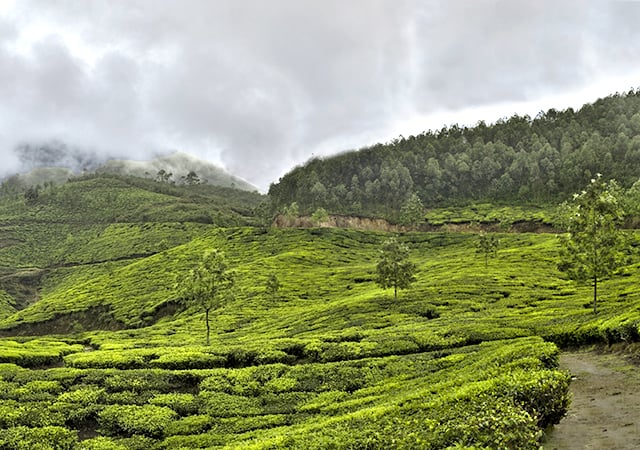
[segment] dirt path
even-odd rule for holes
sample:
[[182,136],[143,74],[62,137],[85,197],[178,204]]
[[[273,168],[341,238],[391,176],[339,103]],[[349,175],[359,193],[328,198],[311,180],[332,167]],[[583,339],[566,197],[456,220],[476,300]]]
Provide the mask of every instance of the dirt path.
[[561,355],[560,364],[563,369],[569,370],[573,378],[570,389],[573,396],[571,407],[566,417],[550,431],[543,448],[548,450],[589,449],[640,449],[640,368],[627,361],[624,356],[608,353],[591,352],[566,352]]

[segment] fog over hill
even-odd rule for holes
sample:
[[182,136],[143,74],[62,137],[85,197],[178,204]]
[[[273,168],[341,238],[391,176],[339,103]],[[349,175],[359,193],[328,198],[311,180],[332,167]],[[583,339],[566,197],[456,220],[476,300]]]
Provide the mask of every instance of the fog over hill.
[[95,172],[104,173],[112,173],[130,175],[148,178],[155,177],[160,171],[164,171],[167,175],[171,174],[171,180],[180,184],[190,172],[195,172],[201,182],[228,187],[234,187],[244,190],[258,190],[255,186],[242,179],[231,174],[220,167],[182,152],[177,152],[172,154],[158,157],[148,161],[116,160],[109,160],[97,168]]
[[9,175],[22,186],[27,186],[51,182],[58,184],[64,182],[71,176],[94,172],[136,176],[146,178],[157,178],[159,171],[164,171],[167,182],[183,183],[190,172],[196,173],[199,182],[251,191],[258,190],[255,186],[216,165],[182,152],[176,152],[168,155],[156,156],[152,159],[142,161],[121,159],[112,159],[89,150],[70,147],[62,142],[55,141],[46,144],[38,145],[22,145],[15,149],[19,165],[16,173]]

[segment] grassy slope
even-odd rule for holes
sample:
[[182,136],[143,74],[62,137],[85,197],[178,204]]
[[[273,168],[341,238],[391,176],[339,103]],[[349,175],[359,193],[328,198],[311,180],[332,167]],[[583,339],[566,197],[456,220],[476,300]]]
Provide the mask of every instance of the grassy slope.
[[[66,406],[76,408],[85,400],[69,400],[74,389],[95,397],[88,422],[70,423],[53,418],[52,423],[83,431],[92,426],[127,448],[136,448],[115,417],[157,414],[163,432],[150,431],[131,417],[135,433],[150,448],[199,448],[223,446],[249,448],[325,448],[329,445],[345,446],[368,441],[372,447],[417,446],[429,448],[458,444],[526,448],[539,440],[539,421],[553,422],[563,410],[565,376],[552,370],[557,353],[532,335],[541,335],[567,343],[615,339],[635,328],[640,315],[635,266],[627,268],[629,275],[603,282],[601,313],[595,318],[589,308],[590,289],[561,278],[555,268],[558,241],[554,235],[503,234],[500,253],[485,269],[484,260],[474,252],[477,235],[470,233],[407,233],[400,237],[409,245],[420,272],[417,282],[396,301],[372,282],[379,244],[389,236],[383,233],[320,229],[293,230],[233,228],[212,230],[197,239],[146,258],[87,266],[59,282],[51,278],[40,302],[2,322],[5,329],[24,322],[45,320],[65,308],[77,309],[110,304],[117,319],[131,326],[141,325],[155,306],[173,297],[173,274],[188,269],[206,248],[222,248],[239,274],[240,296],[214,313],[212,347],[203,347],[204,329],[201,312],[191,309],[142,329],[83,332],[74,339],[90,343],[97,351],[86,352],[56,344],[39,358],[64,357],[67,368],[31,371],[29,376],[2,375],[9,384],[0,406],[39,395],[48,398],[47,414]],[[283,286],[276,299],[266,298],[262,289],[269,273],[277,273]],[[26,348],[8,351],[12,362],[29,366],[32,357]],[[60,380],[50,393],[33,395],[30,383]],[[535,407],[512,398],[535,399],[544,397]],[[19,415],[14,424],[26,421]]]
[[[637,283],[634,266],[627,268],[625,275],[602,283],[600,314],[595,319],[589,308],[591,289],[567,280],[555,269],[558,243],[556,235],[502,234],[500,254],[485,269],[483,258],[475,254],[476,233],[411,233],[401,236],[410,246],[419,270],[418,282],[396,302],[374,284],[374,272],[379,244],[388,236],[382,233],[321,229],[264,231],[252,228],[215,229],[189,243],[143,258],[100,266],[93,272],[80,271],[64,282],[47,284],[40,301],[1,323],[6,330],[20,323],[45,321],[57,315],[103,305],[112,308],[114,318],[128,327],[136,327],[159,306],[176,298],[175,275],[189,269],[206,249],[219,248],[225,252],[238,273],[241,292],[237,299],[214,313],[214,329],[225,331],[217,337],[221,342],[248,341],[255,342],[294,338],[313,339],[316,334],[357,332],[374,342],[418,335],[457,337],[465,341],[536,334],[560,340],[568,328],[583,328],[607,338],[605,331],[593,331],[599,326],[616,327],[617,321],[632,321],[640,298],[633,286]],[[179,316],[175,340],[180,343],[200,340],[195,328],[202,328],[198,311],[189,311]],[[269,273],[276,273],[282,285],[278,300],[268,299],[262,292]],[[150,332],[164,334],[168,325],[164,322],[142,332],[148,342]],[[425,319],[433,310],[441,316],[435,320]]]
[[[380,244],[389,234],[335,229],[263,229],[247,227],[219,228],[197,223],[102,223],[100,214],[87,223],[73,223],[80,214],[71,210],[65,223],[50,227],[37,223],[39,215],[22,213],[22,225],[7,223],[0,252],[5,283],[20,274],[37,279],[39,301],[12,315],[12,298],[0,296],[0,328],[9,334],[40,333],[51,329],[51,318],[65,323],[54,330],[75,333],[35,340],[16,337],[0,341],[0,369],[0,443],[41,441],[38,432],[76,440],[73,430],[112,437],[87,440],[98,448],[217,448],[321,448],[369,443],[372,448],[412,447],[441,448],[452,444],[536,449],[540,427],[556,421],[566,406],[566,376],[554,370],[558,351],[535,334],[567,345],[637,338],[640,307],[636,266],[627,267],[625,276],[603,282],[600,315],[590,313],[590,288],[565,280],[555,269],[558,241],[554,235],[501,234],[501,250],[485,269],[483,258],[475,254],[476,233],[407,233],[400,236],[410,247],[419,269],[418,281],[396,301],[372,281]],[[212,346],[204,347],[203,313],[193,308],[166,317],[159,312],[175,298],[174,275],[189,269],[206,249],[223,249],[238,274],[240,293],[236,299],[214,311]],[[278,274],[282,287],[276,299],[264,295],[264,284],[270,273]],[[117,331],[89,331],[109,324],[133,328]],[[65,367],[48,369],[41,366],[63,363]],[[97,350],[87,351],[78,342]]]
[[50,287],[68,275],[74,280],[92,277],[106,263],[110,272],[123,265],[122,261],[149,256],[187,242],[215,225],[253,224],[252,210],[263,200],[259,194],[212,186],[174,186],[131,177],[92,176],[73,180],[63,185],[44,189],[35,201],[27,202],[23,196],[0,196],[0,283],[13,299],[19,309],[38,299],[40,288],[46,293]]

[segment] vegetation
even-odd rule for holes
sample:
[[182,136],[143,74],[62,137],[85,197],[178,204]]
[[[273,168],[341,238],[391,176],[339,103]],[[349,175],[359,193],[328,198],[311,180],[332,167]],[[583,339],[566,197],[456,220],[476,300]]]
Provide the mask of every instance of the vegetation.
[[597,314],[597,292],[598,280],[609,275],[621,265],[625,247],[622,232],[619,228],[623,218],[623,211],[621,207],[621,191],[615,181],[605,182],[600,174],[599,173],[581,193],[575,195],[572,207],[568,208],[567,228],[568,236],[563,241],[564,247],[562,268],[567,271],[572,278],[580,280],[591,280],[593,284],[593,312]]
[[499,244],[499,239],[495,235],[491,234],[484,233],[480,233],[477,244],[477,253],[483,254],[485,263],[485,268],[489,267],[488,266],[488,261],[489,257],[496,257]]
[[206,345],[210,345],[210,323],[209,316],[212,309],[222,306],[224,302],[229,302],[234,297],[235,274],[229,270],[224,253],[214,250],[205,252],[198,265],[187,273],[177,282],[180,299],[188,304],[194,303],[205,312],[206,334]]
[[[181,185],[123,176],[89,176],[58,186],[42,186],[33,202],[7,189],[0,201],[0,448],[80,449],[303,448],[452,448],[539,449],[547,427],[559,421],[568,409],[570,375],[557,369],[560,347],[623,343],[633,352],[640,340],[640,263],[634,256],[639,232],[626,229],[625,259],[618,264],[619,277],[598,276],[598,315],[592,314],[591,286],[574,283],[569,273],[556,270],[563,246],[555,233],[531,233],[559,229],[563,207],[492,203],[480,195],[469,205],[465,185],[438,208],[432,208],[435,177],[419,180],[401,157],[380,161],[388,181],[410,193],[408,198],[389,190],[380,204],[352,195],[350,204],[398,218],[404,209],[406,224],[389,231],[329,228],[321,219],[311,228],[279,228],[267,226],[269,200],[263,196],[200,184]],[[508,125],[449,132],[429,138],[486,151],[474,134],[503,139],[522,122],[511,121]],[[334,190],[313,183],[314,203],[287,197],[284,224],[295,225],[300,214],[337,212],[325,203]],[[500,252],[493,255],[489,272],[486,259],[476,257],[481,231],[490,243],[500,241]],[[529,144],[529,131],[551,123],[551,113],[528,122],[514,138]],[[640,203],[637,182],[619,199],[629,212]],[[556,113],[558,122],[571,118],[570,126],[581,130],[582,111]],[[635,98],[635,93],[604,100],[606,104],[620,106]],[[208,307],[210,336],[204,346],[202,316]],[[226,299],[228,276],[233,268],[234,296]],[[399,300],[386,294],[388,287],[405,290]],[[583,243],[610,241],[585,233]],[[556,179],[557,195],[571,188]],[[402,154],[399,142],[383,146]],[[636,222],[633,212],[625,218],[627,227]],[[349,165],[335,175],[351,176]],[[572,237],[583,229],[568,225]],[[451,189],[448,181],[437,189]],[[604,131],[605,122],[593,126]]]
[[382,244],[380,260],[376,267],[377,276],[376,283],[383,288],[388,288],[393,287],[394,291],[394,299],[397,300],[397,293],[398,289],[405,289],[409,288],[412,282],[417,281],[414,274],[416,266],[409,259],[409,250],[407,246],[399,242],[395,238],[391,238]]
[[629,188],[638,180],[637,166],[640,160],[640,91],[632,90],[626,93],[612,95],[587,105],[576,111],[571,108],[561,111],[551,109],[532,118],[518,116],[502,119],[491,125],[480,122],[472,127],[454,125],[408,137],[401,136],[385,144],[380,144],[325,159],[313,159],[291,171],[270,187],[269,193],[275,211],[283,211],[284,207],[296,201],[301,214],[311,214],[317,207],[323,207],[331,214],[382,216],[394,221],[400,221],[399,206],[416,193],[427,208],[466,205],[474,203],[521,204],[554,204],[568,199],[599,172],[619,181],[622,187]]

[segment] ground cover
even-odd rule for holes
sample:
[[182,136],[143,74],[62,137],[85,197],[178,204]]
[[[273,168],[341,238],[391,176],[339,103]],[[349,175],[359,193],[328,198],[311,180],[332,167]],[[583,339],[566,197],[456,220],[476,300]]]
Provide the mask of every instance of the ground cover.
[[[636,340],[640,315],[640,293],[636,292],[638,265],[625,266],[624,275],[603,281],[600,313],[595,317],[590,310],[591,289],[565,279],[555,266],[559,243],[555,235],[499,233],[500,250],[485,268],[484,256],[476,254],[477,233],[403,233],[397,237],[409,246],[419,279],[394,302],[393,293],[376,287],[373,275],[380,245],[390,234],[336,229],[285,230],[241,227],[204,230],[197,238],[148,256],[59,268],[44,280],[40,301],[0,322],[8,346],[26,346],[35,338],[15,335],[46,333],[51,321],[66,317],[77,322],[76,329],[50,339],[68,346],[51,356],[46,367],[30,366],[28,352],[2,366],[1,407],[22,411],[2,425],[6,448],[53,433],[70,446],[45,448],[75,448],[80,439],[84,448],[248,448],[405,447],[442,448],[450,445],[501,448],[538,448],[544,426],[557,421],[566,407],[567,376],[556,370],[558,349],[548,341],[568,345]],[[214,311],[212,345],[205,348],[202,313],[194,308],[167,310],[175,297],[175,275],[195,265],[200,255],[209,248],[222,249],[238,275],[239,296]],[[164,231],[133,226],[108,230],[95,238],[96,245],[143,242],[142,231],[163,236]],[[117,331],[100,330],[101,322],[88,319],[100,313],[127,328]],[[270,274],[277,274],[281,287],[276,295],[267,295],[265,286]],[[89,261],[100,253],[80,249],[74,258]],[[526,402],[538,397],[536,406]]]
[[[431,352],[327,363],[289,364],[264,364],[242,368],[196,369],[148,369],[105,368],[56,368],[29,370],[14,364],[0,364],[0,442],[5,449],[38,443],[48,448],[76,448],[68,437],[77,435],[85,439],[82,448],[317,448],[359,446],[382,448],[417,446],[424,448],[442,448],[449,445],[486,445],[496,448],[535,448],[541,437],[541,428],[558,420],[567,406],[568,375],[556,369],[558,348],[537,338],[524,338],[462,347],[445,352]],[[43,432],[51,427],[58,431],[44,439]],[[61,433],[66,437],[63,445],[55,441]]]

